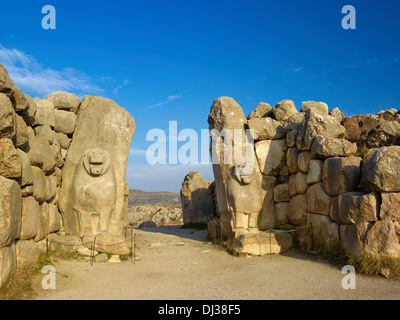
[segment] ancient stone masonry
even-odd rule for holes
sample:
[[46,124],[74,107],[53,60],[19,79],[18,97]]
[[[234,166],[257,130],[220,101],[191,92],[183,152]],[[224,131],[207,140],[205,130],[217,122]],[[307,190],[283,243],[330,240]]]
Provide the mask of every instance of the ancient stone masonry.
[[291,100],[283,100],[273,107],[263,102],[245,119],[241,108],[232,98],[222,97],[214,100],[209,117],[210,129],[252,129],[254,133],[254,173],[245,177],[237,173],[235,159],[228,165],[222,159],[213,165],[218,203],[218,217],[209,222],[209,237],[220,235],[222,240],[231,239],[234,252],[255,254],[278,253],[290,248],[292,237],[296,238],[300,245],[311,248],[341,244],[347,254],[361,258],[363,253],[376,258],[400,258],[400,112],[393,108],[374,115],[346,118],[338,108],[329,110],[327,103],[311,101],[303,102],[299,113]]
[[110,100],[97,97],[85,96],[82,101],[72,93],[57,91],[43,99],[30,97],[17,88],[2,65],[0,65],[0,286],[6,282],[16,269],[37,261],[40,253],[46,251],[46,241],[50,249],[79,250],[94,237],[98,238],[96,250],[114,254],[130,253],[124,242],[123,229],[127,225],[126,218],[127,213],[125,172],[130,143],[134,132],[135,126],[133,118],[123,109]]

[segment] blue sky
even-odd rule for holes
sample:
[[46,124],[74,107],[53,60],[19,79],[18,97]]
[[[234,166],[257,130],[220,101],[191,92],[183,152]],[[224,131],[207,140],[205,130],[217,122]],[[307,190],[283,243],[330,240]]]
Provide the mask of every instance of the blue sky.
[[[182,178],[190,171],[200,171],[207,180],[213,180],[211,165],[163,165],[151,166],[146,162],[145,151],[153,142],[146,141],[146,133],[153,128],[168,129],[168,121],[177,121],[179,130],[191,128],[197,131],[208,128],[207,117],[214,99],[221,96],[231,96],[240,104],[247,116],[262,100],[273,105],[283,99],[292,99],[300,110],[302,100],[325,101],[331,108],[338,107],[348,116],[363,113],[374,113],[391,107],[400,108],[400,5],[399,1],[339,0],[227,1],[223,0],[103,1],[48,0],[26,1],[15,0],[2,3],[0,14],[0,62],[6,66],[17,86],[30,95],[43,98],[52,91],[63,90],[76,93],[81,97],[86,94],[103,96],[114,100],[132,114],[136,122],[136,131],[133,139],[127,172],[130,187],[150,191],[179,191]],[[351,4],[356,8],[356,30],[344,30],[341,25],[343,6]],[[41,25],[43,5],[53,5],[56,10],[56,30],[44,30]]]

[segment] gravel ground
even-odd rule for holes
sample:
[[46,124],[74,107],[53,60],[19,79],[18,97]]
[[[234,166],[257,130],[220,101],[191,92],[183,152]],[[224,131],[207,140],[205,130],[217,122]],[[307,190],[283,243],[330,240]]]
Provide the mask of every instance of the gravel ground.
[[344,275],[339,268],[320,260],[316,260],[292,250],[282,255],[255,257],[234,257],[206,240],[206,232],[198,230],[162,227],[153,229],[135,230],[137,245],[136,252],[140,259],[134,265],[130,260],[119,263],[95,263],[92,267],[88,261],[60,261],[55,264],[56,274],[56,289],[46,291],[38,287],[38,300],[98,300],[189,300],[223,300],[227,299],[240,300],[258,300],[291,299],[301,300],[316,299],[328,300],[335,299],[400,299],[400,281],[356,275],[356,290],[344,290],[341,285]]

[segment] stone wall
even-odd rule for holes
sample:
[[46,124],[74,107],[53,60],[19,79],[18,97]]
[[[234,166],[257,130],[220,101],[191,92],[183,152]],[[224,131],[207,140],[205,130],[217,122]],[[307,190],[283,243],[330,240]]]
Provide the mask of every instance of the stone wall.
[[[111,104],[111,102],[97,101],[98,97],[85,97],[82,102],[75,94],[58,91],[43,99],[30,97],[17,88],[2,65],[0,65],[0,286],[8,280],[15,270],[29,263],[35,263],[39,257],[40,253],[46,250],[46,239],[51,234],[54,238],[62,238],[66,244],[65,237],[74,237],[73,242],[78,244],[77,248],[82,246],[79,232],[73,232],[66,227],[75,230],[81,228],[78,222],[72,221],[68,215],[60,213],[60,188],[66,188],[66,180],[75,178],[75,172],[67,175],[64,171],[65,165],[72,162],[72,157],[82,158],[82,152],[70,152],[70,147],[79,142],[74,133],[76,128],[84,135],[90,135],[89,131],[83,132],[78,124],[90,121],[84,118],[86,108],[93,110],[101,104]],[[116,189],[120,195],[116,203],[113,219],[119,223],[114,223],[113,235],[118,234],[125,225],[127,204],[125,173],[127,156],[134,129],[134,121],[121,107],[112,105],[114,121],[126,122],[125,133],[121,133],[121,124],[110,121],[108,125],[120,134],[120,141],[116,139],[108,143],[118,145],[122,150],[113,156],[121,156],[122,161],[111,160],[110,168],[113,164],[119,167],[113,171],[119,178]],[[110,138],[110,132],[104,123],[98,122],[99,130],[93,130],[101,140],[103,136],[98,132],[105,131]],[[83,145],[89,149],[106,148],[93,138],[91,146]],[[71,204],[76,205],[72,200]]]
[[[266,103],[260,103],[254,111],[244,120],[240,107],[232,98],[224,97],[215,100],[209,116],[210,129],[215,128],[214,123],[223,123],[217,129],[245,128],[254,130],[254,149],[256,162],[255,175],[259,177],[258,189],[262,196],[258,220],[259,233],[276,228],[297,230],[291,233],[299,241],[300,245],[312,248],[342,244],[347,254],[360,257],[363,251],[370,256],[380,258],[400,258],[400,184],[400,113],[395,109],[380,111],[377,115],[346,117],[337,107],[329,111],[327,104],[313,101],[303,102],[299,113],[292,100],[284,100],[273,107]],[[235,158],[231,164],[214,164],[215,182],[217,186],[218,199],[239,198],[238,193],[244,192],[245,188],[238,189],[232,197],[226,189],[229,179],[220,174],[235,166]],[[226,237],[237,239],[234,219],[237,214],[234,210],[226,210],[230,205],[221,205],[219,200],[218,209],[224,211],[225,217],[217,226],[211,222],[208,230],[215,234],[215,227],[226,229],[228,215],[231,229],[226,232]],[[250,202],[260,202],[252,190],[245,197]],[[241,240],[242,250],[245,241]]]

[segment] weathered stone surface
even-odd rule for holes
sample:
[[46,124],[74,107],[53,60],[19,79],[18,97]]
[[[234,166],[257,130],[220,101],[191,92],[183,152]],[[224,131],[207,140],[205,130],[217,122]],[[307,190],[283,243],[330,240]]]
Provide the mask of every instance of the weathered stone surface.
[[316,136],[320,135],[332,138],[343,138],[345,134],[345,129],[339,122],[335,117],[328,115],[322,115],[315,112],[310,108],[306,113],[302,123],[299,128],[297,137],[296,141],[296,145],[299,150],[310,150],[314,139]]
[[32,166],[32,171],[34,180],[33,187],[33,196],[37,202],[38,201],[41,205],[46,199],[46,179],[45,175],[41,169],[35,166]]
[[325,193],[324,189],[323,188],[322,183],[316,183],[309,187],[306,194],[307,198],[307,211],[311,213],[316,213],[325,215],[329,215],[329,211],[331,203],[331,197]]
[[378,148],[386,146],[400,145],[400,122],[396,121],[386,121],[374,127],[369,130],[363,132],[360,138],[361,142],[365,143],[367,147],[372,148]]
[[286,128],[278,121],[268,117],[262,118],[256,118],[248,120],[248,126],[250,130],[254,130],[254,140],[257,141],[261,140],[278,139],[283,139],[286,135]]
[[28,108],[21,112],[19,112],[19,115],[23,118],[27,125],[32,125],[34,124],[37,110],[37,107],[34,99],[31,97],[25,94],[24,95],[24,96],[28,104]]
[[357,115],[349,118],[345,118],[343,123],[346,129],[346,134],[345,138],[352,142],[356,142],[360,140],[362,132],[370,129],[383,122],[383,118],[381,118],[375,115]]
[[331,110],[330,109],[329,115],[330,115],[336,118],[342,125],[344,124],[344,120],[345,116],[344,115],[339,109],[339,108],[336,107]]
[[50,101],[38,98],[35,98],[34,100],[37,107],[37,111],[35,117],[35,121],[34,125],[47,125],[51,127],[52,128],[54,128],[55,122],[55,110],[54,106]]
[[18,180],[19,185],[22,187],[30,185],[33,185],[34,180],[31,165],[30,158],[28,154],[19,149],[18,150],[21,161],[21,175],[19,179]]
[[12,88],[16,87],[15,86],[14,83],[10,77],[9,76],[7,71],[1,63],[0,65],[0,92],[5,92],[3,93],[9,94],[12,92]]
[[20,270],[28,266],[37,266],[37,264],[39,260],[40,254],[40,250],[38,244],[32,240],[21,240],[17,242],[16,243],[16,250],[17,266],[17,270]]
[[52,174],[46,177],[46,182],[45,201],[47,202],[51,202],[55,199],[57,190],[57,178],[55,173]]
[[54,107],[59,110],[63,110],[70,111],[74,113],[77,113],[81,102],[79,98],[74,94],[68,92],[60,91],[56,91],[49,95],[50,96],[45,97],[45,100],[47,100],[53,103]]
[[0,138],[12,138],[15,134],[16,131],[15,114],[12,104],[10,100],[5,94],[1,93],[0,94]]
[[307,151],[302,151],[304,152],[301,152],[298,158],[298,167],[301,172],[306,173],[308,172],[309,165],[311,158],[311,152]]
[[71,140],[66,134],[58,132],[55,133],[55,138],[57,139],[59,143],[61,148],[67,150],[69,148]]
[[11,98],[15,111],[18,112],[25,111],[29,106],[29,105],[25,97],[25,96],[21,90],[15,86],[12,89],[14,93]]
[[39,207],[39,203],[32,197],[24,197],[22,200],[22,210],[21,227],[20,240],[26,240],[33,239],[36,237],[38,230],[37,231],[38,225]]
[[319,114],[326,115],[328,115],[328,111],[329,109],[327,104],[323,102],[309,101],[304,101],[306,102],[302,102],[302,105],[301,112],[305,112],[310,109]]
[[2,138],[4,139],[0,139],[0,175],[12,179],[18,179],[21,175],[21,161],[19,153],[11,140],[7,138]]
[[15,143],[16,147],[22,147],[28,142],[29,138],[29,131],[27,126],[23,118],[17,114],[15,116],[16,132],[15,139]]
[[298,148],[289,148],[287,151],[287,166],[290,174],[294,174],[298,172],[299,171],[298,164],[298,160],[300,153],[297,149]]
[[31,165],[41,167],[45,173],[52,173],[56,165],[57,165],[56,156],[57,149],[55,145],[50,145],[49,141],[49,137],[41,136],[31,136],[29,141],[30,149],[28,153],[30,157]]
[[67,111],[61,110],[55,110],[55,124],[54,129],[56,132],[63,133],[69,135],[73,133],[75,129],[75,126],[77,117],[75,113]]
[[260,256],[268,254],[277,254],[282,253],[288,250],[292,245],[292,238],[289,233],[277,232],[269,231],[271,232],[264,232],[253,234],[243,234],[239,237],[234,239],[233,244],[233,251],[237,254],[248,254]]
[[302,172],[298,172],[296,175],[295,185],[296,187],[296,193],[298,194],[302,194],[306,193],[308,187],[307,180],[307,176],[306,174]]
[[352,155],[357,152],[357,143],[352,143],[344,139],[329,138],[322,136],[316,136],[313,142],[311,149],[312,158],[320,158],[324,159],[330,157],[343,157]]
[[7,246],[20,236],[21,226],[21,206],[22,200],[21,191],[17,182],[5,178],[0,175],[0,247]]
[[253,111],[249,114],[247,118],[248,120],[257,118],[261,118],[269,116],[271,113],[272,108],[269,104],[264,102],[260,102],[254,111]]
[[0,287],[2,286],[9,280],[16,270],[17,266],[17,258],[15,244],[13,241],[9,246],[1,247],[0,248]]
[[38,222],[37,227],[37,231],[36,235],[34,239],[35,243],[45,239],[48,234],[48,216],[47,205],[49,205],[45,202],[43,202],[39,207],[38,219],[37,222]]
[[291,129],[293,130],[288,130],[286,136],[286,142],[288,147],[291,148],[295,147],[296,146],[296,142],[298,131],[299,130]]
[[340,196],[333,198],[329,214],[332,220],[340,224],[353,224],[363,222],[372,222],[378,220],[379,212],[379,196],[375,193],[352,192],[349,192],[338,195]]
[[265,175],[274,175],[278,174],[280,169],[286,165],[286,160],[287,146],[285,140],[263,140],[255,143],[255,151],[259,167],[261,172]]
[[307,216],[307,222],[309,229],[311,233],[313,244],[318,246],[320,245],[329,247],[329,246],[334,244],[339,241],[339,225],[334,222],[327,216],[318,214],[308,213]]
[[127,214],[124,210],[125,197],[124,199],[126,167],[130,145],[135,127],[134,119],[126,111],[111,100],[99,97],[85,96],[80,106],[73,139],[62,172],[62,184],[59,193],[59,207],[62,214],[64,231],[70,235],[79,235],[105,233],[117,236],[122,234],[123,230],[127,223],[126,218]]
[[288,183],[283,183],[285,184],[280,184],[275,187],[273,191],[274,195],[274,201],[277,202],[286,202],[290,201],[289,187]]
[[370,256],[374,258],[381,259],[389,258],[396,259],[400,258],[400,244],[395,232],[395,227],[393,221],[377,221],[367,230],[365,238],[365,253]]
[[267,230],[275,227],[276,223],[274,205],[274,196],[273,191],[277,183],[277,178],[273,176],[266,176],[262,175],[262,186],[261,190],[262,196],[262,209],[259,215],[258,222],[258,230]]
[[389,147],[384,147],[375,151],[375,152],[371,158],[363,164],[362,168],[361,185],[367,190],[372,190],[390,192],[400,192],[400,146],[391,146]]
[[395,193],[381,192],[381,198],[380,219],[383,220],[391,220],[400,221],[400,193]]
[[[80,237],[76,236],[60,235],[54,233],[48,235],[49,250],[54,251],[75,252],[82,246],[82,242]],[[88,241],[87,245],[91,245],[89,244],[93,243]]]
[[322,175],[323,161],[314,159],[311,159],[309,164],[309,168],[307,174],[307,182],[308,184],[312,184],[317,183],[322,181]]
[[322,174],[322,181],[324,189],[327,194],[332,196],[336,196],[342,193],[348,192],[353,190],[359,183],[361,174],[360,165],[362,159],[358,157],[351,157],[353,156],[344,158],[340,157],[335,157],[326,159],[324,163]]
[[286,99],[288,100],[283,100],[274,106],[272,110],[272,114],[273,118],[279,121],[283,121],[287,120],[290,116],[298,112],[295,106],[293,101]]
[[297,193],[296,188],[296,174],[294,174],[289,177],[289,184],[288,182],[289,188],[289,192],[290,196],[294,197]]
[[289,214],[288,219],[290,224],[301,226],[306,224],[307,222],[306,200],[306,196],[305,194],[301,194],[295,196],[291,198],[289,205]]
[[214,211],[215,211],[212,191],[210,188],[210,182],[204,179],[199,172],[191,172],[182,180],[182,187],[180,192],[181,196],[183,220],[185,226],[207,223],[214,217]]
[[276,226],[279,227],[288,224],[289,208],[289,202],[279,202],[274,205],[274,208],[276,220]]
[[358,258],[362,258],[362,252],[364,244],[364,240],[365,236],[367,230],[371,223],[365,222],[355,224],[347,225],[340,225],[340,238],[344,249],[347,256],[353,256]]
[[58,213],[58,208],[56,204],[52,203],[48,203],[46,208],[47,214],[47,220],[46,222],[45,220],[47,233],[50,234],[59,231],[61,228],[61,216],[59,212]]
[[35,136],[38,137],[42,137],[46,138],[49,144],[52,145],[55,141],[55,133],[51,128],[49,125],[41,125],[34,128]]
[[[96,236],[94,249],[99,252],[107,253],[115,255],[128,255],[130,252],[127,241],[125,241],[125,237],[123,234],[117,235],[106,233],[101,233]],[[92,248],[91,247],[94,242],[94,236],[85,236],[82,240],[82,245],[88,248]]]

